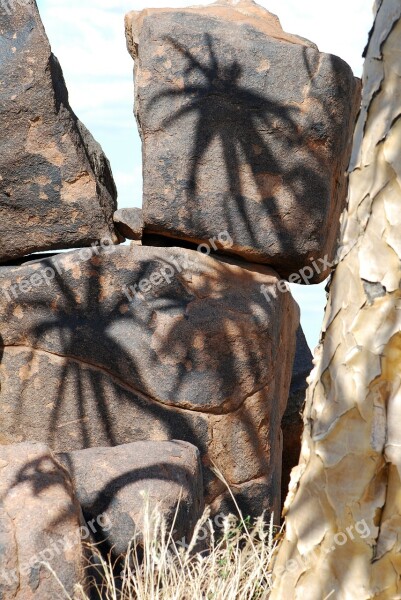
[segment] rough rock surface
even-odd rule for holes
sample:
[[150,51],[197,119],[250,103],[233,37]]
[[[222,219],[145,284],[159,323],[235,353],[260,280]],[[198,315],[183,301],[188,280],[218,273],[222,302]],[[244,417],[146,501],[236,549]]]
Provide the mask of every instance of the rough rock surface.
[[109,164],[102,150],[69,106],[68,95],[61,68],[51,49],[34,0],[13,3],[12,11],[0,10],[0,260],[4,261],[42,250],[86,246],[104,237],[117,241],[113,223],[113,213],[116,208],[116,191]]
[[132,240],[141,240],[143,231],[143,223],[142,210],[138,208],[124,208],[116,211],[113,218],[116,228],[123,237]]
[[81,510],[73,494],[71,481],[67,472],[56,460],[46,445],[32,443],[24,443],[0,447],[0,598],[4,600],[54,600],[63,596],[61,587],[52,573],[41,562],[48,563],[64,586],[67,593],[72,596],[74,585],[83,581],[85,562],[82,551],[80,531],[81,521]]
[[301,326],[298,327],[297,334],[297,339],[293,370],[288,403],[281,424],[283,435],[283,464],[282,487],[282,501],[284,502],[288,489],[292,469],[298,465],[301,448],[301,440],[303,428],[303,420],[302,413],[305,401],[307,386],[308,388],[307,380],[313,368],[313,357]]
[[[353,125],[360,98],[360,86],[348,65],[338,57],[320,53],[314,44],[283,32],[277,18],[249,0],[226,0],[210,6],[181,9],[153,9],[129,13],[126,18],[127,46],[135,62],[136,114],[143,143],[144,201],[143,207],[145,231],[197,242],[207,240],[218,231],[228,231],[235,242],[229,252],[252,262],[269,264],[286,277],[313,263],[313,259],[333,259],[340,215],[345,202],[347,184],[345,173],[350,154]],[[322,281],[329,272],[327,264],[318,262],[320,272],[314,268],[314,282]]]
[[202,515],[204,507],[203,494],[203,483],[199,451],[192,445],[182,441],[158,442],[147,441],[121,445],[113,448],[96,448],[81,450],[57,456],[72,474],[75,491],[87,524],[101,515],[104,529],[94,531],[95,541],[99,543],[106,539],[108,548],[112,548],[117,557],[126,552],[135,534],[139,540],[146,509],[151,516],[157,508],[166,520],[169,532],[174,522],[175,539],[181,540],[184,536],[189,543],[196,523]]
[[208,503],[214,501],[226,490],[207,469],[213,460],[236,492],[245,512],[260,513],[263,508],[277,507],[280,501],[281,455],[280,423],[287,403],[299,316],[298,307],[288,292],[267,303],[261,291],[262,285],[275,287],[280,280],[275,272],[268,267],[215,258],[187,249],[118,246],[99,250],[89,259],[83,256],[96,250],[87,249],[59,255],[49,259],[0,269],[0,329],[3,339],[0,343],[0,444],[29,439],[47,442],[59,452],[98,446],[116,445],[141,440],[181,439],[193,444],[201,450]]

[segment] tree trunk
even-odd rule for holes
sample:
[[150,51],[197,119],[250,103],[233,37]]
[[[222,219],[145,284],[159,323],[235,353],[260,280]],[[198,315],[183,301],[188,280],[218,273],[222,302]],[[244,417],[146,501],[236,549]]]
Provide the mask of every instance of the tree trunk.
[[294,471],[285,507],[286,529],[274,567],[274,588],[270,600],[340,600],[401,599],[401,224],[401,0],[383,0],[375,5],[376,18],[368,46],[363,81],[363,102],[355,133],[353,157],[351,161],[349,205],[343,216],[339,262],[332,280],[320,345],[317,351],[304,416],[304,431],[300,464]]

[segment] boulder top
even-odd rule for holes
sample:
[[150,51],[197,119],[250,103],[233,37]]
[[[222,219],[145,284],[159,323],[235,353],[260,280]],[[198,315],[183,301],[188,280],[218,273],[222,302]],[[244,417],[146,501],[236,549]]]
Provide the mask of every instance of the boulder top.
[[137,50],[140,33],[144,19],[154,14],[183,13],[209,17],[229,21],[238,26],[247,25],[273,38],[286,42],[313,48],[317,51],[317,46],[312,42],[302,37],[285,32],[282,27],[278,17],[252,0],[217,0],[216,2],[208,5],[194,6],[182,8],[150,8],[139,11],[132,11],[126,14],[125,21],[128,51],[135,60],[137,56]]

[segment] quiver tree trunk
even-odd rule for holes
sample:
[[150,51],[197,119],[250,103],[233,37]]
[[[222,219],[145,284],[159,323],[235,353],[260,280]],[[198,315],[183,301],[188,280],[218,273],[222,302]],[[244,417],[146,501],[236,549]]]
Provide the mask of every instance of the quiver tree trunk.
[[401,0],[383,0],[376,3],[376,18],[368,46],[364,74],[362,107],[356,129],[350,171],[349,205],[343,217],[338,266],[332,280],[320,345],[311,377],[304,417],[304,431],[300,464],[294,471],[285,507],[286,529],[274,567],[274,588],[271,600],[323,600],[330,598],[337,600],[401,599],[401,224]]

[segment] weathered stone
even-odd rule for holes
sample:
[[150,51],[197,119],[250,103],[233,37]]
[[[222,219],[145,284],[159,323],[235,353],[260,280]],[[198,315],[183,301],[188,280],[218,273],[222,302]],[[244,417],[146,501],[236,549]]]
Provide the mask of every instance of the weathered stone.
[[127,208],[123,209],[120,209],[115,212],[113,217],[116,228],[122,236],[130,240],[141,240],[143,231],[143,223],[142,210],[138,208]]
[[146,514],[152,515],[156,509],[162,514],[170,531],[174,523],[174,539],[181,540],[184,536],[189,542],[197,522],[202,515],[204,507],[202,473],[199,452],[193,445],[181,441],[161,442],[147,441],[121,445],[114,448],[93,448],[59,455],[58,457],[72,474],[76,494],[90,531],[90,524],[102,514],[103,529],[94,528],[93,534],[96,542],[100,543],[106,540],[108,548],[112,548],[117,557],[126,552],[134,536],[140,541],[143,528],[143,520]]
[[315,45],[303,39],[283,32],[277,18],[249,0],[223,0],[213,5],[181,9],[152,9],[129,13],[126,18],[127,46],[135,61],[136,114],[143,143],[144,202],[143,207],[145,231],[199,243],[210,238],[217,231],[228,231],[235,242],[228,252],[250,261],[272,265],[281,275],[287,277],[308,265],[312,269],[314,283],[323,280],[330,271],[326,262],[319,262],[326,254],[328,261],[332,260],[339,228],[339,218],[345,202],[347,183],[345,172],[349,158],[353,125],[360,98],[360,86],[348,65],[338,57],[320,53]]
[[287,407],[282,420],[283,442],[282,495],[283,503],[287,494],[292,469],[298,465],[301,448],[301,440],[303,428],[303,418],[302,414],[306,396],[306,391],[308,386],[307,380],[313,368],[313,357],[301,326],[299,326],[296,337],[297,341],[291,384]]
[[24,443],[10,446],[0,446],[0,596],[1,600],[54,600],[65,596],[59,583],[48,567],[41,563],[47,563],[57,576],[68,594],[72,597],[75,585],[83,582],[85,562],[80,537],[81,510],[74,496],[71,481],[67,472],[56,460],[48,448],[44,444]]
[[108,161],[101,148],[71,109],[61,68],[51,49],[34,0],[13,3],[12,11],[0,10],[0,260],[4,261],[42,250],[85,246],[105,237],[117,241],[113,223],[113,213],[116,208],[116,190]]
[[[288,292],[267,303],[260,286],[274,287],[279,281],[277,274],[268,267],[215,258],[183,248],[155,248],[143,246],[120,246],[107,249],[87,249],[59,255],[49,259],[0,269],[0,322],[2,357],[0,371],[0,444],[29,439],[47,442],[59,452],[98,446],[116,445],[141,440],[186,440],[199,448],[202,456],[207,501],[212,502],[226,490],[209,469],[213,460],[242,499],[245,514],[273,507],[277,510],[280,499],[281,461],[280,423],[287,403],[299,316],[298,307]],[[258,506],[253,500],[252,481],[263,489]],[[82,259],[87,252],[94,254],[91,259]]]

